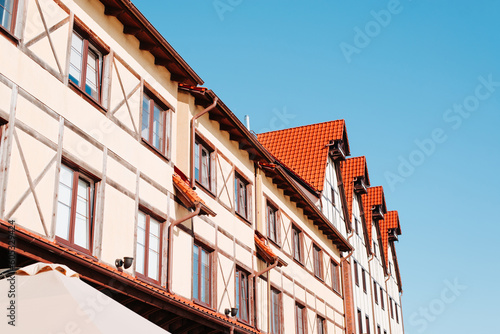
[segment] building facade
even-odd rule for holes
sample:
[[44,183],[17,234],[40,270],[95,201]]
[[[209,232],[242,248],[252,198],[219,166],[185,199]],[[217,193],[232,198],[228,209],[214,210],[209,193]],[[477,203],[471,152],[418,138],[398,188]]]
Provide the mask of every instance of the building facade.
[[[352,282],[353,254],[365,252],[366,269],[386,291],[392,312],[386,320],[377,320],[394,333],[402,333],[401,282],[394,245],[401,230],[396,212],[383,219],[386,239],[380,237],[380,220],[373,221],[381,249],[376,269],[370,270],[371,243],[353,244],[353,219],[363,220],[357,209],[350,209],[341,168],[349,149],[344,121],[329,122],[321,140],[327,144],[311,151],[311,158],[319,164],[295,173],[292,164],[282,160],[263,138],[250,132],[214,92],[202,86],[203,81],[129,0],[6,0],[0,6],[0,268],[8,267],[9,245],[6,237],[14,224],[16,266],[21,267],[38,261],[64,264],[80,274],[81,279],[170,333],[356,333],[356,290]],[[367,315],[375,309],[361,306]],[[314,178],[303,176],[312,171]]]

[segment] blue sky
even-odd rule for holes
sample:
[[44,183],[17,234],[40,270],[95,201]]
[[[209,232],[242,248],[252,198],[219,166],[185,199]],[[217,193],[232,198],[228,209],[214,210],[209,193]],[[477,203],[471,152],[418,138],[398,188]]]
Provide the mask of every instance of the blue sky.
[[498,172],[500,161],[500,2],[492,0],[474,1],[452,0],[349,1],[245,0],[196,1],[134,0],[135,4],[204,80],[239,117],[250,116],[252,131],[261,132],[337,119],[346,119],[352,156],[366,155],[372,185],[384,185],[388,210],[399,210],[403,233],[397,248],[404,286],[403,304],[406,334],[497,332],[500,291],[495,283],[499,274],[497,239],[500,234],[500,222],[494,210],[500,201]]

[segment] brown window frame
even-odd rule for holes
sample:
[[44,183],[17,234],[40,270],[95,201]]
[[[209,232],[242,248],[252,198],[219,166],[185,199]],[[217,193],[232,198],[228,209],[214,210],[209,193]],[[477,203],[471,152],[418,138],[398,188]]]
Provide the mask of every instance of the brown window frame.
[[326,334],[326,332],[325,319],[319,315],[317,315],[317,333],[320,334]]
[[358,219],[355,216],[354,221],[356,234],[359,235],[359,223],[360,223]]
[[[235,192],[234,196],[235,202],[235,212],[246,221],[249,221],[250,215],[250,207],[249,203],[250,201],[249,190],[250,182],[238,172],[236,170],[234,179],[235,183],[235,189],[234,187]],[[243,208],[241,208],[241,197],[240,189],[244,192]]]
[[332,285],[332,289],[336,292],[340,294],[341,294],[341,290],[340,273],[340,265],[333,260],[331,260],[331,265],[332,269],[331,271]]
[[[162,155],[168,158],[168,154],[170,150],[170,146],[171,138],[167,137],[171,134],[170,127],[171,129],[171,108],[160,100],[161,99],[153,93],[146,87],[144,87],[141,102],[141,139],[153,149]],[[154,126],[154,109],[155,105],[160,110],[162,125],[161,132],[162,130],[161,149],[156,147],[153,140]],[[143,135],[144,126],[142,117],[144,113],[144,101],[147,97],[149,106],[148,129],[148,138],[146,139]]]
[[[55,238],[59,243],[64,244],[80,252],[90,255],[92,254],[95,223],[96,195],[96,186],[99,181],[90,177],[89,174],[84,171],[76,165],[66,161],[63,161],[61,167],[64,166],[72,171],[72,178],[71,198],[68,239],[55,235]],[[88,195],[90,199],[88,202],[88,210],[90,216],[89,223],[89,238],[88,242],[89,248],[87,249],[79,245],[75,244],[74,240],[77,202],[78,198],[77,191],[78,193],[78,181],[82,179],[90,184]],[[60,186],[60,172],[59,174],[58,188]],[[56,224],[60,223],[56,216]],[[60,215],[59,211],[56,215]]]
[[[248,273],[236,266],[235,279],[235,298],[236,306],[238,310],[236,317],[239,320],[246,323],[249,323],[250,315],[250,307],[249,288],[249,284]],[[242,299],[242,295],[238,288],[242,289],[242,283],[245,283],[245,287],[246,299]],[[242,317],[241,314],[242,309],[242,305],[245,305],[246,309],[246,317]]]
[[380,289],[380,294],[381,306],[382,310],[385,310],[384,295],[384,293],[382,287]]
[[[296,334],[306,334],[307,332],[307,325],[306,310],[305,306],[302,305],[298,303],[295,303],[295,320]],[[301,328],[301,331],[299,331],[299,328]]]
[[369,317],[366,313],[365,315],[366,329],[366,334],[370,334],[370,322]]
[[[211,292],[213,282],[212,280],[213,262],[212,264],[213,258],[213,251],[202,244],[197,242],[193,243],[193,258],[192,269],[194,269],[194,248],[198,247],[199,250],[204,252],[208,254],[208,286],[204,288],[208,291],[208,301],[204,301],[201,297],[202,286],[201,273],[201,269],[202,263],[200,255],[198,261],[198,287],[197,285],[198,296],[195,296],[194,281],[194,273],[193,271],[192,288],[192,299],[197,303],[211,308],[212,302],[212,290]],[[202,255],[202,252],[198,253]]]
[[[213,194],[215,189],[213,189],[215,185],[213,184],[212,179],[213,173],[215,172],[212,163],[212,155],[216,150],[204,140],[198,136],[196,136],[194,149],[195,151],[195,161],[193,162],[195,165],[194,167],[195,173],[194,177],[197,184],[210,193]],[[207,152],[208,160],[208,174],[207,179],[208,185],[203,183],[203,178],[202,171],[203,163],[201,158],[204,151]],[[198,167],[196,164],[196,157],[198,153]],[[198,176],[196,176],[196,169],[198,169]]]
[[292,224],[292,255],[293,259],[297,261],[302,264],[303,252],[303,234],[302,230],[297,227],[296,225]]
[[358,307],[357,311],[358,319],[359,334],[363,334],[363,325],[362,312]]
[[396,302],[394,302],[395,307],[395,311],[396,321],[399,325],[399,321],[398,308],[398,304],[397,306]]
[[363,289],[364,293],[367,293],[366,275],[366,271],[363,267],[362,269],[362,279]]
[[[72,42],[75,34],[83,40],[83,47],[81,61],[81,73],[80,82],[78,83],[72,80],[70,75],[71,61],[69,61],[68,75],[68,84],[75,88],[87,98],[96,103],[102,107],[102,97],[103,93],[102,91],[103,87],[102,82],[105,62],[105,58],[109,52],[106,46],[104,46],[93,37],[91,32],[78,24],[75,23],[73,28],[69,47],[70,53],[68,56],[71,59]],[[96,67],[97,72],[96,89],[97,97],[93,96],[86,91],[88,57],[89,49],[98,56],[99,63]]]
[[354,262],[354,274],[356,287],[357,285],[359,288],[359,268],[358,268],[359,266],[357,261],[355,259]]
[[323,272],[324,274],[323,265],[323,253],[320,247],[313,243],[313,257],[314,271],[314,275],[321,280],[323,280]]
[[391,298],[389,298],[390,304],[390,308],[391,318],[394,319],[394,315],[393,304],[393,299]]
[[378,295],[377,286],[378,286],[375,280],[373,282],[374,291],[373,296],[374,294],[375,304],[379,305],[377,304],[379,304],[378,299]]
[[[267,201],[266,212],[266,219],[268,236],[269,240],[270,240],[276,244],[279,245],[278,221],[278,215],[279,209],[273,204],[269,201]],[[272,217],[274,217],[272,221],[271,222],[271,212],[273,212]],[[272,223],[273,228],[271,231],[271,224]]]
[[[281,320],[282,298],[282,292],[274,288],[271,288],[271,324],[270,333],[268,334],[280,334],[281,332],[281,325],[282,321]],[[277,305],[275,305],[273,298],[273,296],[277,296],[278,300],[277,301]],[[275,328],[275,325],[277,325],[277,328]]]
[[381,334],[381,329],[380,325],[377,325],[377,334]]
[[[137,265],[137,259],[134,262],[135,273],[137,277],[141,278],[141,279],[153,282],[157,284],[160,284],[162,276],[162,265],[163,263],[162,258],[163,236],[163,225],[165,221],[152,214],[146,210],[140,207],[139,212],[146,216],[146,220],[145,239],[146,237],[144,248],[145,248],[144,261],[144,273],[140,273],[136,271]],[[150,234],[151,218],[158,222],[160,230],[159,241],[159,251],[158,274],[158,279],[149,276],[149,258]],[[136,239],[135,246],[137,250],[137,237]],[[137,257],[137,251],[135,256]]]

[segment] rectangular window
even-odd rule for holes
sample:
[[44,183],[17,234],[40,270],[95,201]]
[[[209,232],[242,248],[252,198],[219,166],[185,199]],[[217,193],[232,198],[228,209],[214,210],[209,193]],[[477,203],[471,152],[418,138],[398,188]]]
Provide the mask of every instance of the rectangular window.
[[366,278],[366,272],[363,268],[362,270],[362,276],[363,290],[366,294],[367,293]]
[[366,329],[366,334],[370,334],[370,321],[368,315],[365,315]]
[[335,205],[335,191],[333,186],[330,187],[331,193],[331,202],[334,207]]
[[378,297],[377,284],[374,280],[373,282],[373,286],[374,290],[373,294],[374,294],[375,303],[378,305]]
[[319,316],[317,316],[317,330],[318,334],[324,334],[326,333],[325,328],[325,319]]
[[396,321],[399,325],[399,319],[398,310],[398,306],[395,301],[394,305],[395,303],[395,311]]
[[247,188],[249,183],[241,176],[237,173],[235,173],[235,211],[241,216],[246,219],[250,218],[249,217],[248,202],[248,195]]
[[331,261],[331,265],[332,271],[331,273],[332,277],[332,286],[333,290],[340,294],[340,276],[339,265],[333,261]]
[[381,308],[384,310],[385,309],[384,296],[383,290],[381,286],[380,291],[380,296]]
[[274,289],[271,289],[271,329],[270,334],[280,334],[281,312],[280,292]]
[[193,299],[197,301],[206,305],[210,305],[211,272],[211,256],[210,252],[201,246],[194,243],[193,250]]
[[80,172],[65,165],[61,165],[59,180],[58,200],[56,230],[56,236],[68,242],[73,246],[88,253],[91,248],[93,229],[94,197],[94,182],[80,173]]
[[381,334],[381,329],[380,325],[377,325],[377,334]]
[[69,80],[72,82],[88,95],[98,102],[100,101],[100,92],[102,76],[102,70],[103,56],[91,42],[86,38],[74,31],[72,35],[69,74]]
[[149,215],[139,211],[137,230],[136,255],[136,273],[137,273],[158,282],[160,281],[161,247],[162,234],[161,229],[161,223]]
[[236,294],[236,308],[238,309],[237,318],[243,321],[248,322],[249,318],[249,310],[248,287],[248,275],[244,272],[237,268],[236,271],[236,288],[235,286]]
[[354,261],[354,267],[353,265],[354,271],[355,283],[359,288],[359,278],[358,265],[357,261]]
[[296,329],[296,334],[305,334],[306,332],[306,314],[304,306],[303,306],[299,304],[295,304],[295,315],[296,325],[295,323]]
[[302,239],[301,230],[300,230],[294,226],[292,226],[292,236],[293,258],[298,261],[301,262],[302,258],[302,251],[301,253],[302,247]]
[[359,220],[355,217],[354,221],[355,225],[355,228],[356,234],[360,235],[359,234],[359,224],[360,224]]
[[373,241],[373,253],[376,258],[377,256],[377,245],[375,241]]
[[269,239],[275,242],[276,243],[278,243],[277,222],[277,209],[268,203],[267,206],[267,215],[268,235]]
[[313,246],[314,268],[314,272],[315,276],[321,279],[322,279],[323,275],[322,260],[322,252],[320,248],[318,246],[314,245]]
[[358,309],[357,312],[358,320],[359,334],[363,334],[363,324],[362,313],[360,309]]
[[17,4],[17,0],[0,0],[0,25],[3,27],[7,30],[11,32],[14,30],[15,19],[15,15]]
[[211,157],[212,151],[205,145],[199,141],[196,141],[195,146],[195,179],[203,186],[207,189],[211,191]]
[[161,153],[166,154],[167,149],[169,142],[169,138],[167,138],[167,130],[169,126],[168,108],[160,104],[158,100],[151,97],[144,93],[142,107],[142,125],[141,130],[142,138]]
[[393,305],[393,301],[391,297],[390,299],[390,306],[391,318],[394,319],[394,314]]

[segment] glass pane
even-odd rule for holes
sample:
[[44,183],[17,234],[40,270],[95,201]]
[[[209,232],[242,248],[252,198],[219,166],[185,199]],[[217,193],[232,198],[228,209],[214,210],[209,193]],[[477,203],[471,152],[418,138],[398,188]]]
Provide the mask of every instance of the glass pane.
[[145,94],[143,98],[142,113],[142,137],[148,141],[149,139],[149,121],[150,109],[149,111],[150,101],[149,99]]
[[199,145],[197,142],[195,145],[195,161],[194,159],[195,167],[195,179],[199,181],[200,181],[199,168]]
[[161,151],[162,150],[163,132],[162,110],[155,104],[154,106],[153,125],[153,143],[154,147],[155,147]]
[[209,303],[210,283],[210,274],[209,259],[209,255],[206,251],[202,249],[201,252],[201,292],[200,290],[201,297],[201,301],[206,302],[204,303]]
[[155,280],[159,280],[159,254],[155,252],[150,249],[149,253],[148,274],[149,277],[155,279]]
[[73,32],[71,44],[70,64],[69,79],[78,85],[80,84],[81,80],[82,65],[83,53],[83,39],[75,33]]
[[74,239],[74,243],[86,249],[89,249],[89,222],[88,218],[82,216],[78,214],[77,213],[75,220]]
[[0,1],[0,24],[8,30],[10,30],[12,14],[13,4],[13,0],[4,0]]
[[73,177],[73,171],[66,166],[62,165],[60,170],[59,181],[58,208],[57,214],[56,231],[56,235],[69,241],[70,220],[71,216],[72,189]]
[[136,272],[141,273],[139,274],[144,274],[144,269],[145,253],[145,249],[144,245],[138,243],[137,245],[136,252]]
[[193,248],[193,298],[195,299],[199,299],[199,247],[195,245]]
[[86,82],[85,89],[86,93],[90,95],[96,99],[98,98],[98,90],[97,86],[99,81],[99,76],[98,78],[99,73],[98,68],[99,70],[99,55],[93,51],[89,49],[88,51],[87,62]]
[[159,238],[154,236],[150,234],[149,239],[149,249],[152,251],[159,252],[160,245],[160,241]]
[[61,165],[60,175],[59,177],[60,183],[65,185],[69,187],[72,187],[73,179],[73,171],[67,167],[63,165]]
[[160,236],[160,223],[154,219],[152,218],[150,218],[150,233],[155,236],[158,237]]
[[208,187],[209,183],[209,153],[204,149],[202,149],[202,155],[201,160],[202,158],[202,164],[201,168],[202,168],[201,174],[202,178],[201,183],[206,186]]
[[70,215],[71,209],[70,211],[70,207],[59,202],[58,204],[57,213],[56,231],[56,235],[64,239],[69,240]]

